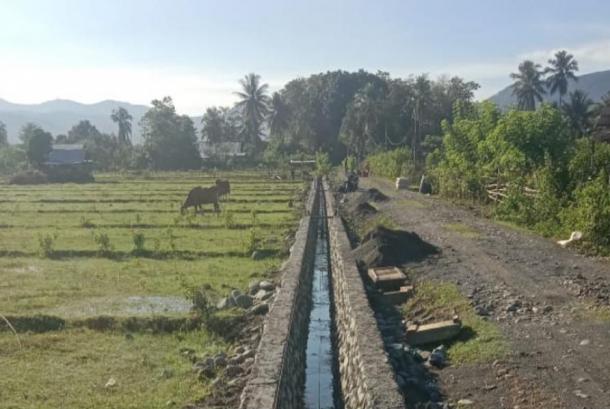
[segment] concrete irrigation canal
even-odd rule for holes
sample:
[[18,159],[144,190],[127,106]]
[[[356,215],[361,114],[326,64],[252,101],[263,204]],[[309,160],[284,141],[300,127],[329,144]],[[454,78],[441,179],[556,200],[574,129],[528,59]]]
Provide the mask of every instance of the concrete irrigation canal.
[[370,307],[363,282],[352,255],[349,241],[340,217],[335,217],[336,209],[333,196],[326,182],[313,181],[306,205],[306,215],[301,221],[289,259],[282,268],[281,287],[266,320],[251,377],[242,394],[240,408],[247,409],[331,409],[404,408],[404,400],[396,383],[373,312]]

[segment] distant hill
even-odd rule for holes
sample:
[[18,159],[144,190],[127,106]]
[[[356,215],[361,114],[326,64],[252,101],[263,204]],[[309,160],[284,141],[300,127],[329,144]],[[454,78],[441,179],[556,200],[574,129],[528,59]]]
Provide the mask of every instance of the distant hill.
[[[88,120],[103,133],[117,133],[117,126],[110,118],[112,110],[121,107],[126,108],[133,117],[132,129],[133,133],[132,140],[136,143],[141,142],[139,123],[142,117],[150,107],[143,105],[136,105],[125,102],[108,100],[92,104],[84,104],[69,100],[58,99],[38,104],[16,104],[0,99],[0,120],[6,124],[10,143],[18,142],[18,135],[22,126],[29,122],[35,123],[55,135],[67,133],[70,128],[82,120]],[[194,117],[195,125],[199,125],[200,117]]]
[[[587,93],[590,98],[597,103],[600,99],[610,91],[610,70],[581,75],[576,82],[571,81],[567,92],[571,92],[577,89],[579,89]],[[512,90],[511,86],[508,86],[490,98],[489,99],[494,102],[503,109],[510,107],[512,105],[516,105],[516,99],[512,94]],[[552,97],[547,94],[544,97],[546,102],[558,102],[558,95],[556,94]]]

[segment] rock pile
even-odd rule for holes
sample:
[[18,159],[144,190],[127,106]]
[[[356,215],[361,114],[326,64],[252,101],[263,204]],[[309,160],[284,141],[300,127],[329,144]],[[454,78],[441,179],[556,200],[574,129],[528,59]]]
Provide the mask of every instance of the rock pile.
[[261,281],[250,283],[247,293],[243,293],[238,290],[234,290],[226,297],[220,300],[216,306],[218,310],[233,308],[239,308],[245,310],[254,315],[264,315],[269,311],[270,305],[275,294],[275,284],[266,280]]

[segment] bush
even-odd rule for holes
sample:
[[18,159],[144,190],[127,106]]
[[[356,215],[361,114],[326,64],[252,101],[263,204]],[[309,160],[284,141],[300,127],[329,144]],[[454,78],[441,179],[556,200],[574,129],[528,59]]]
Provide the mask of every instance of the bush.
[[39,256],[49,258],[54,255],[54,250],[55,242],[59,236],[56,232],[52,234],[46,234],[38,236],[39,250]]
[[320,151],[316,153],[316,174],[319,176],[326,176],[331,172],[332,166],[328,153]]
[[250,228],[245,238],[245,240],[243,244],[244,248],[244,252],[246,256],[250,255],[251,254],[256,250],[257,246],[257,237],[256,230],[254,227]]
[[233,212],[231,210],[225,209],[222,213],[222,219],[225,226],[228,229],[235,227],[234,216]]
[[20,172],[12,176],[9,180],[9,184],[23,185],[36,184],[44,184],[49,182],[47,175],[39,171],[35,170],[30,170],[26,171]]
[[603,246],[607,250],[610,245],[610,189],[607,172],[601,171],[596,179],[584,184],[576,191],[574,203],[569,208],[565,209],[562,215],[565,225],[574,230],[579,230],[583,232],[584,238],[600,250]]
[[412,154],[409,148],[405,147],[401,147],[393,150],[380,152],[367,157],[366,161],[372,174],[383,177],[393,179],[399,177],[412,175],[414,168],[412,158]]
[[109,236],[105,232],[101,232],[97,234],[93,231],[93,237],[95,242],[98,246],[98,251],[99,255],[103,257],[107,257],[111,255],[113,248],[112,244],[111,244]]
[[132,234],[133,246],[134,244],[133,253],[136,254],[143,254],[145,251],[145,237],[143,233],[141,232],[133,232]]

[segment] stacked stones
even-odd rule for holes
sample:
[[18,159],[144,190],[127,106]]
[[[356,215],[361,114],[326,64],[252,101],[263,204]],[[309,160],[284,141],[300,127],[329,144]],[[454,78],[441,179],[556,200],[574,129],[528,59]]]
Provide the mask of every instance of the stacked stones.
[[[341,389],[345,409],[405,408],[404,401],[397,384],[372,310],[369,305],[364,284],[352,255],[350,243],[341,220],[337,217],[328,220],[332,270],[332,279],[339,360],[339,369],[341,381]],[[327,214],[334,214],[334,199],[325,183]]]
[[256,315],[265,315],[269,310],[269,304],[273,299],[275,292],[275,284],[264,279],[263,281],[251,283],[248,290],[248,294],[243,294],[238,290],[233,290],[229,296],[222,299],[217,305],[217,309],[238,308],[248,310],[249,313]]

